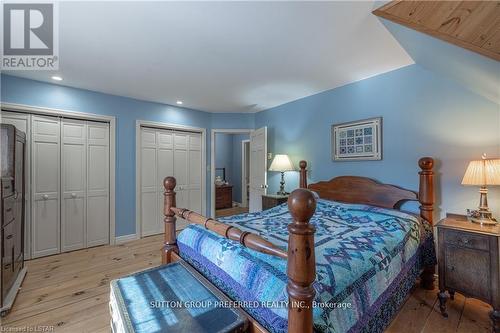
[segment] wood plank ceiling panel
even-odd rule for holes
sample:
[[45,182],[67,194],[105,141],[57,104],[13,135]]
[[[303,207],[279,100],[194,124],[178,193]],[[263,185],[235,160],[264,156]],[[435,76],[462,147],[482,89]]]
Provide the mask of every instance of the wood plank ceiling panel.
[[432,36],[491,58],[500,61],[500,1],[392,1],[372,12],[378,16]]

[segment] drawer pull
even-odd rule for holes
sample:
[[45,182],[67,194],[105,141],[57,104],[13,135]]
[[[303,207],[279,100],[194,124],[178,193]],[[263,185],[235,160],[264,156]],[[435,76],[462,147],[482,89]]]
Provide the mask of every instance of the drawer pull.
[[455,267],[450,265],[451,266],[446,267],[449,269],[447,270],[454,271],[455,269]]
[[6,212],[11,212],[12,210],[11,206],[10,208],[8,208],[7,207]]
[[11,234],[9,235],[7,235],[6,238],[7,240],[12,238],[14,236]]
[[469,244],[469,239],[467,238],[462,238],[461,241],[463,244]]

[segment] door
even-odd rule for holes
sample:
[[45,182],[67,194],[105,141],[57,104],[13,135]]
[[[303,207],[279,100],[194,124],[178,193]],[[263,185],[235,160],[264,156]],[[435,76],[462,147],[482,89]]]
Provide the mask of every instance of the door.
[[165,177],[174,175],[173,151],[174,145],[173,141],[174,137],[173,131],[167,130],[157,130],[156,134],[157,142],[157,168],[156,172],[157,176],[155,184],[156,188],[158,205],[155,211],[156,215],[155,234],[162,233],[164,230],[164,217],[163,213],[164,205],[164,190],[163,181]]
[[156,145],[157,136],[155,129],[141,128],[141,200],[141,216],[142,228],[141,232],[142,236],[146,236],[158,233],[157,224],[157,180],[156,182],[157,174]]
[[[168,176],[175,176],[177,183],[176,190],[176,203],[178,207],[186,208],[201,213],[202,207],[202,174],[203,170],[202,159],[202,135],[198,133],[155,128],[141,127],[140,136],[140,167],[141,171],[140,178],[140,203],[141,237],[162,233],[164,229],[164,218],[163,214],[164,204],[164,194],[163,179]],[[177,222],[177,230],[186,226],[185,220],[179,218]]]
[[110,199],[109,194],[109,164],[109,123],[92,122],[87,121],[87,170],[86,185],[87,189],[86,216],[86,243],[87,247],[109,244],[109,236],[110,220],[109,203]]
[[1,122],[7,124],[11,124],[26,134],[25,150],[26,150],[24,163],[25,167],[25,217],[24,250],[24,255],[25,259],[31,259],[31,206],[30,202],[31,198],[31,190],[30,186],[31,182],[31,158],[30,154],[31,150],[31,138],[30,134],[31,122],[31,115],[27,114],[2,111],[1,117]]
[[263,127],[252,132],[250,136],[250,169],[249,198],[249,212],[257,212],[262,210],[262,195],[266,194],[267,190],[267,127]]
[[64,119],[61,123],[61,186],[62,190],[61,215],[61,244],[62,252],[70,251],[80,249],[86,247],[86,175],[87,171],[86,150],[86,125],[85,121]]
[[32,257],[39,257],[59,253],[61,248],[60,245],[60,185],[60,122],[58,118],[37,116],[32,116],[32,205]]
[[[176,179],[176,203],[177,207],[185,208],[189,209],[189,167],[188,162],[189,152],[188,148],[189,136],[186,132],[174,132],[174,176]],[[178,218],[176,226],[177,230],[184,228],[188,224],[183,218]]]
[[189,204],[187,208],[202,215],[202,186],[201,182],[202,178],[202,138],[200,133],[189,133],[188,152],[188,181],[187,188],[188,190]]

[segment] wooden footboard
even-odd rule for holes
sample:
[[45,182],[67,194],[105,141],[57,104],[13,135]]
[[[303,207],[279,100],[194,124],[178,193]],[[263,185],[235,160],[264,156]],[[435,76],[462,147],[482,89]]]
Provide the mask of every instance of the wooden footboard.
[[180,217],[192,223],[201,225],[221,236],[238,242],[242,245],[251,249],[287,260],[287,274],[288,278],[287,289],[289,297],[288,333],[313,333],[313,313],[312,304],[315,294],[313,283],[316,277],[314,238],[315,228],[308,222],[316,210],[316,201],[312,192],[306,189],[298,189],[292,192],[288,200],[289,209],[293,219],[288,227],[289,232],[288,253],[260,236],[203,216],[195,212],[185,209],[176,207],[175,189],[176,181],[174,177],[167,177],[164,181],[165,192],[164,207],[165,238],[162,253],[162,260],[164,264],[172,262],[179,252],[176,240],[176,217]]

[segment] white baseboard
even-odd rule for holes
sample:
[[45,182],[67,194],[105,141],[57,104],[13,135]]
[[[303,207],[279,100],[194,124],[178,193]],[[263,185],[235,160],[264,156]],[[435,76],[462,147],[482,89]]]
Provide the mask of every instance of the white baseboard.
[[115,237],[115,244],[119,244],[135,240],[139,239],[139,237],[134,233],[135,234],[124,235]]

